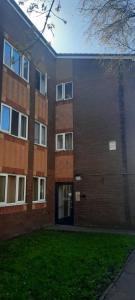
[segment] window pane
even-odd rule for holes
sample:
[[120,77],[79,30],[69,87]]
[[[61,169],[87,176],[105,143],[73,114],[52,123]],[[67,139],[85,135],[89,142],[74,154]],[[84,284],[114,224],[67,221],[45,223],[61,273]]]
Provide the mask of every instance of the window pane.
[[42,145],[46,145],[46,130],[45,126],[40,127],[42,128],[41,135],[41,143]]
[[23,62],[23,74],[24,80],[25,78],[28,82],[28,77],[29,71],[28,73],[29,68],[29,64],[28,60],[24,57]]
[[57,135],[57,147],[58,151],[59,149],[63,149],[63,135]]
[[21,132],[20,133],[21,137],[26,138],[27,134],[26,135],[27,127],[27,118],[25,116],[21,115]]
[[10,108],[7,107],[3,105],[2,107],[2,111],[1,124],[1,129],[8,132],[10,131]]
[[13,49],[13,57],[11,58],[12,68],[13,69],[15,73],[20,74],[20,58],[21,60],[19,52],[15,49]]
[[9,174],[8,179],[8,184],[7,199],[7,203],[15,203],[16,191],[16,176],[10,176]]
[[45,75],[43,74],[41,74],[41,84],[40,91],[44,96],[45,92]]
[[25,186],[25,179],[23,177],[19,177],[18,190],[18,201],[24,201],[25,199],[24,200]]
[[40,90],[40,72],[36,70],[36,88],[39,92]]
[[70,82],[71,83],[66,83],[65,86],[65,99],[72,99],[73,95],[72,94],[72,83]]
[[5,202],[5,192],[6,178],[5,176],[0,176],[0,202]]
[[11,134],[17,136],[18,136],[18,132],[19,118],[19,113],[16,111],[12,110],[12,115],[11,130]]
[[40,124],[36,123],[35,124],[35,143],[40,144]]
[[69,134],[65,134],[65,149],[68,150],[72,150],[72,133],[67,133]]
[[11,67],[11,46],[6,42],[5,41],[5,45],[4,58],[4,63],[10,67]]
[[57,100],[62,100],[62,84],[58,85],[57,86]]
[[33,178],[33,201],[37,201],[38,199],[38,178]]
[[40,179],[40,200],[45,200],[45,180],[44,179]]

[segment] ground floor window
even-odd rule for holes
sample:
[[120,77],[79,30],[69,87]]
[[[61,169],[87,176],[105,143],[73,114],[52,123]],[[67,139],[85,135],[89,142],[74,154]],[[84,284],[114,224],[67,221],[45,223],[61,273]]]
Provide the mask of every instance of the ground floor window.
[[26,176],[18,175],[4,174],[0,174],[0,205],[3,204],[8,205],[10,204],[23,203],[25,202],[26,188]]
[[46,199],[46,178],[42,177],[34,177],[33,180],[33,201],[45,201]]

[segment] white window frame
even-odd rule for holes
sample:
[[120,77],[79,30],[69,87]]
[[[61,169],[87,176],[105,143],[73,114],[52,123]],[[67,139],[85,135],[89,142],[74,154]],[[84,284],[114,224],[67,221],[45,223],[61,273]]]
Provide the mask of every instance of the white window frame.
[[[56,151],[72,151],[73,149],[73,132],[66,132],[64,133],[60,133],[56,134]],[[72,149],[66,149],[65,146],[65,138],[66,134],[72,134]],[[63,148],[62,149],[58,149],[57,145],[58,143],[58,136],[63,136]]]
[[[47,95],[47,72],[44,74],[38,69],[36,69],[37,73],[38,71],[40,75],[40,90],[39,91],[37,90],[39,92],[43,95],[45,95],[43,96]],[[44,93],[42,93],[41,88],[41,77],[43,74],[45,76],[45,80]]]
[[[41,203],[46,202],[46,177],[40,177],[34,176],[33,178],[39,179],[38,180],[38,199],[36,200],[31,201],[34,203]],[[40,181],[43,180],[44,180],[44,192],[45,198],[44,199],[40,199]]]
[[[19,139],[27,140],[28,138],[28,116],[20,112],[13,108],[2,102],[1,105],[1,109],[0,124],[0,131],[8,134],[16,138],[21,138]],[[9,131],[2,129],[1,125],[2,121],[2,118],[3,106],[7,107],[8,109],[9,107],[10,113],[10,124]],[[11,130],[12,116],[12,110],[17,111],[15,112],[19,113],[18,131],[18,136],[11,134]],[[26,118],[26,138],[21,136],[21,116],[27,117]]]
[[[29,82],[29,72],[30,74],[29,65],[29,61],[23,54],[22,59],[22,68],[21,69],[22,77],[25,81]],[[28,78],[27,80],[24,76],[24,62],[25,58],[28,62]]]
[[[61,83],[57,84],[56,87],[56,101],[60,101],[64,100],[65,101],[73,99],[73,81],[68,81],[70,82]],[[65,98],[65,88],[66,84],[68,84],[71,83],[72,85],[72,97],[68,98]],[[62,98],[58,98],[58,87],[61,86],[62,86]]]
[[[47,147],[47,126],[45,124],[41,123],[36,120],[35,119],[35,123],[39,124],[40,128],[39,129],[39,143],[36,143],[34,140],[34,144],[39,145],[45,147]],[[45,144],[42,144],[42,127],[46,128],[45,129]],[[34,137],[35,139],[35,136]]]
[[[11,43],[5,39],[4,42],[4,47],[3,60],[3,64],[11,70],[17,75],[21,77],[27,82],[29,82],[29,61],[26,56],[22,55],[21,54],[18,49],[17,50],[14,46],[13,47]],[[6,42],[11,48],[11,59],[13,56],[13,51],[14,49],[19,53],[20,57],[20,72],[19,74],[15,72],[12,66],[14,65],[11,62],[10,66],[6,64],[5,59],[5,46]],[[24,74],[24,57],[28,62],[28,79],[25,79]]]
[[[19,204],[21,205],[25,203],[26,203],[26,176],[22,175],[10,174],[0,173],[0,177],[4,177],[6,178],[5,189],[5,202],[0,202],[0,207],[11,206],[19,205]],[[15,202],[13,203],[7,203],[7,199],[8,187],[8,177],[11,176],[16,177],[16,187],[15,198]],[[18,201],[19,187],[19,178],[24,178],[24,201]]]

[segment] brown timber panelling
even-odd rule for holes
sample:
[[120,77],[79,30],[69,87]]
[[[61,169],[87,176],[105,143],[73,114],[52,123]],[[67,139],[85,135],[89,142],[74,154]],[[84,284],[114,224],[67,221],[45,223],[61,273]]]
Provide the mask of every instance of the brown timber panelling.
[[56,131],[61,131],[61,133],[64,128],[66,130],[71,129],[69,130],[73,129],[73,105],[72,103],[68,103],[66,104],[62,104],[56,105],[56,122],[55,127],[56,125]]
[[39,176],[45,176],[46,178],[47,174],[47,150],[46,148],[35,145],[34,148],[34,176],[38,176],[38,174],[42,174]]
[[22,108],[25,113],[29,114],[29,103],[30,91],[29,86],[25,81],[21,79],[15,74],[11,71],[4,67],[3,72],[3,77],[2,96],[2,100],[8,104],[12,106],[12,105],[15,106],[16,109]]
[[35,119],[39,121],[40,122],[45,123],[47,126],[48,122],[48,101],[47,97],[43,96],[37,92],[36,91],[35,98]]
[[17,172],[13,172],[18,169],[20,170],[24,170],[25,175],[27,173],[28,165],[28,143],[24,141],[21,141],[21,144],[19,139],[12,137],[10,138],[12,139],[8,139],[8,135],[2,134],[1,132],[0,137],[0,171],[4,170],[4,168],[7,168],[11,171],[8,173],[19,173]]
[[65,155],[67,154],[63,155],[59,155],[58,152],[55,157],[55,181],[57,181],[59,179],[65,179],[63,178],[67,179],[68,178],[73,179],[73,155],[72,153]]

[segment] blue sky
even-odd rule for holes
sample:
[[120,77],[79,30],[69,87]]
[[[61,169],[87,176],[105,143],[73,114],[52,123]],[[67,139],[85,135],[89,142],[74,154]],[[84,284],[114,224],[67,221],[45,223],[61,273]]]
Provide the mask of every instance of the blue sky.
[[[67,21],[66,25],[58,19],[54,18],[52,20],[55,25],[54,36],[54,38],[51,33],[46,31],[44,35],[46,39],[50,42],[51,42],[52,47],[58,52],[79,53],[112,53],[116,52],[115,50],[107,47],[108,46],[103,45],[97,40],[93,37],[88,41],[86,34],[87,22],[80,14],[79,11],[79,0],[61,0],[61,4],[62,8],[60,14],[59,12],[59,16],[63,18]],[[40,31],[43,27],[44,18],[41,15],[40,17],[33,13],[29,16],[32,21],[37,27]],[[23,9],[26,14],[26,6],[22,7]],[[15,1],[18,2],[18,0]]]

